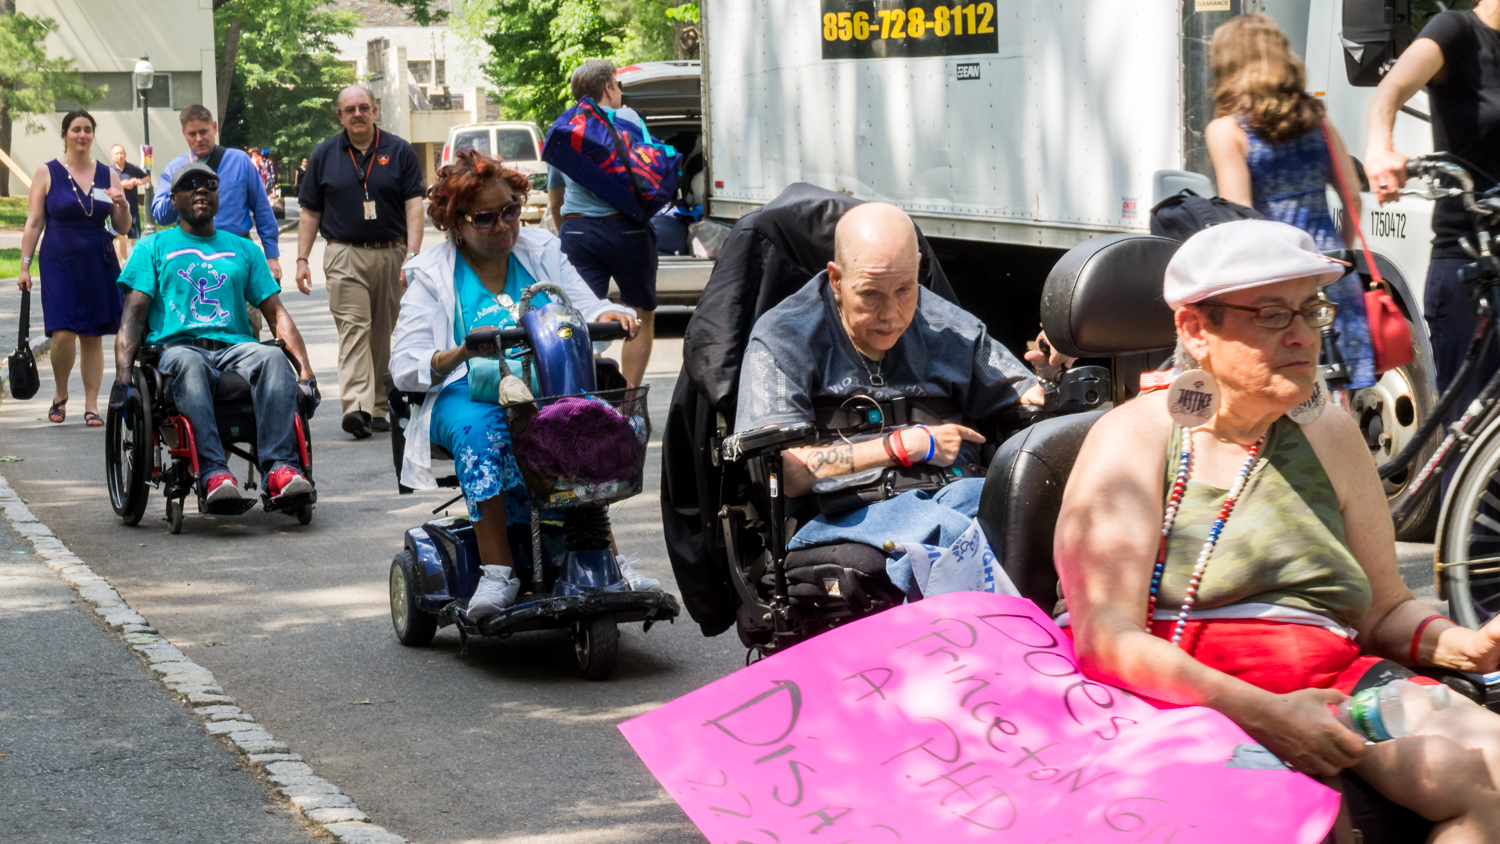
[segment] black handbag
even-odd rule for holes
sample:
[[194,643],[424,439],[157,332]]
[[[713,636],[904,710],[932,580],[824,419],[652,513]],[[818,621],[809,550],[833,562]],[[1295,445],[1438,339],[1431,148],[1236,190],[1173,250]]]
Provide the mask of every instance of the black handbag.
[[39,391],[39,377],[36,362],[29,343],[30,297],[30,290],[23,290],[22,295],[20,315],[18,344],[16,350],[8,359],[10,387],[12,396],[18,400],[29,400]]
[[1164,199],[1150,210],[1150,230],[1153,235],[1183,241],[1195,234],[1214,225],[1246,219],[1265,219],[1263,215],[1254,209],[1219,197],[1205,198],[1186,188]]

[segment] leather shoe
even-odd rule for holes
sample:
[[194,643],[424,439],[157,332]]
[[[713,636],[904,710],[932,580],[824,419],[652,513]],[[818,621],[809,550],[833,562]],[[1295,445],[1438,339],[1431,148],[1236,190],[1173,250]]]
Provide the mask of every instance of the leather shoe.
[[347,412],[342,418],[342,429],[357,439],[369,438],[372,434],[372,418],[370,414],[359,410]]
[[376,433],[388,433],[391,429],[391,425],[387,418],[383,417],[374,417],[371,422],[371,429]]

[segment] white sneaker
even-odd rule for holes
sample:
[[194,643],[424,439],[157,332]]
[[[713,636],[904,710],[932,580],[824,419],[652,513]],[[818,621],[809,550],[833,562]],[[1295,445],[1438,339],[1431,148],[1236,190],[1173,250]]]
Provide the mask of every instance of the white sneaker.
[[659,580],[642,575],[633,568],[633,564],[639,561],[639,554],[632,554],[628,559],[617,555],[616,562],[624,578],[628,583],[633,591],[661,591],[661,585]]
[[511,567],[495,565],[486,565],[482,567],[482,576],[474,594],[469,600],[467,612],[469,618],[476,621],[494,614],[514,604],[521,586],[519,579],[514,577]]

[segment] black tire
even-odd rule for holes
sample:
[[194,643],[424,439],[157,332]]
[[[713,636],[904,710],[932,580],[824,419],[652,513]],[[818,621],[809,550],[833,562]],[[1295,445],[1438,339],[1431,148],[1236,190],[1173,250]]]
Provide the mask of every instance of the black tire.
[[613,674],[617,663],[619,650],[619,630],[614,616],[606,616],[575,625],[574,634],[575,659],[580,670],[587,679],[597,681],[609,679]]
[[168,499],[166,504],[169,533],[176,536],[181,533],[184,521],[185,499]]
[[310,503],[305,503],[300,505],[295,509],[294,514],[300,525],[307,525],[313,520],[313,505]]
[[393,560],[390,571],[390,595],[393,627],[399,642],[408,647],[420,647],[429,644],[435,636],[438,626],[436,617],[418,609],[415,576],[416,561],[409,548],[397,554]]
[[148,479],[152,461],[149,418],[151,398],[147,390],[144,376],[138,374],[134,383],[140,395],[140,405],[127,419],[111,407],[106,413],[105,458],[106,479],[113,510],[126,526],[134,526],[140,522],[145,512],[149,497]]
[[[1409,364],[1381,375],[1374,387],[1354,392],[1350,407],[1377,465],[1387,461],[1401,450],[1429,415],[1436,402],[1436,395],[1427,376],[1426,362],[1420,343],[1414,342],[1414,358]],[[1432,484],[1428,493],[1415,505],[1404,521],[1395,525],[1398,541],[1427,542],[1434,538],[1440,509],[1436,484]],[[1394,518],[1409,483],[1433,455],[1441,438],[1441,431],[1431,436],[1407,470],[1383,482],[1391,513]],[[1414,339],[1422,327],[1409,323]]]
[[[1454,480],[1443,504],[1443,531],[1439,575],[1441,595],[1448,600],[1450,615],[1458,624],[1475,629],[1500,612],[1500,566],[1493,562],[1500,552],[1500,508],[1494,504],[1500,494],[1500,427],[1492,424],[1475,444],[1462,474]],[[1471,567],[1470,562],[1477,560],[1483,561]]]

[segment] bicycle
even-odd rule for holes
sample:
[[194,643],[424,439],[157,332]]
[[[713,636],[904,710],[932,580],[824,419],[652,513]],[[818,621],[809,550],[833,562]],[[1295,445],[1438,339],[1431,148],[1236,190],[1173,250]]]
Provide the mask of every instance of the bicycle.
[[[1447,600],[1454,621],[1473,629],[1500,613],[1500,374],[1496,372],[1458,420],[1449,426],[1444,438],[1405,491],[1392,517],[1399,526],[1456,462],[1458,467],[1441,501],[1434,566],[1440,598]],[[1433,200],[1458,196],[1474,218],[1474,236],[1461,242],[1473,261],[1459,270],[1459,278],[1475,300],[1476,329],[1460,370],[1405,448],[1377,470],[1383,482],[1407,470],[1475,377],[1479,358],[1494,339],[1500,292],[1500,259],[1493,251],[1500,243],[1500,186],[1476,195],[1472,177],[1464,167],[1438,156],[1423,156],[1408,161],[1408,176],[1422,180],[1422,189],[1407,188],[1403,193]],[[1457,186],[1444,186],[1442,179],[1451,179]]]

